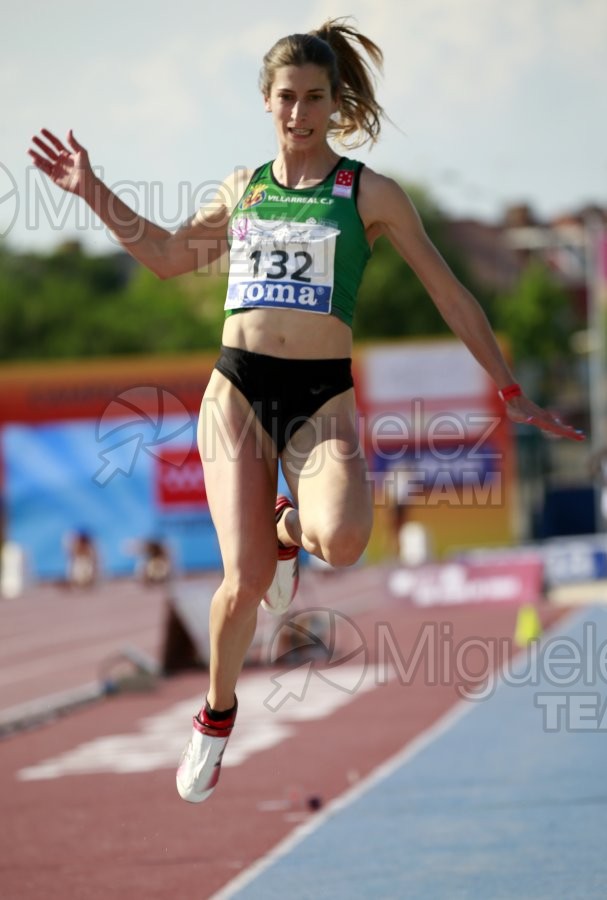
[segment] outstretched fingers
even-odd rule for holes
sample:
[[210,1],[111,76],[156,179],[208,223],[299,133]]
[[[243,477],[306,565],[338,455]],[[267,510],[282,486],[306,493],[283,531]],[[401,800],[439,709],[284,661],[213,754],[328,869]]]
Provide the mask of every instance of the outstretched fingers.
[[69,152],[65,146],[60,139],[47,129],[43,128],[41,131],[42,135],[50,142],[59,153],[64,153]]
[[49,177],[60,188],[78,195],[83,196],[87,185],[92,177],[92,171],[86,150],[79,143],[75,138],[71,129],[67,133],[67,146],[56,135],[47,128],[43,128],[38,135],[32,137],[33,147],[28,148],[28,153],[36,167]]
[[42,152],[46,154],[47,158],[54,162],[56,162],[59,157],[59,155],[53,148],[36,136],[32,137],[32,141]]
[[507,403],[507,414],[512,421],[522,424],[532,425],[545,432],[549,436],[565,438],[572,440],[581,441],[586,440],[583,432],[563,423],[558,416],[539,406],[522,394],[513,398]]
[[585,440],[585,436],[583,432],[561,422],[560,419],[550,418],[550,420],[536,423],[541,429],[554,436],[567,438],[572,440],[581,441]]
[[572,427],[564,423],[557,417],[552,415],[544,410],[537,408],[537,410],[531,410],[528,414],[523,416],[519,415],[511,416],[514,420],[526,424],[533,425],[550,435],[578,441],[586,440],[583,432]]
[[41,156],[33,150],[28,150],[28,155],[32,158],[34,165],[42,171],[47,175],[51,175],[53,168],[53,163],[46,158]]
[[35,134],[32,138],[32,142],[40,153],[33,149],[29,149],[28,153],[37,167],[47,175],[52,175],[58,162],[62,159],[70,155],[70,152],[58,138],[51,132],[47,129],[43,128],[41,132],[43,139]]

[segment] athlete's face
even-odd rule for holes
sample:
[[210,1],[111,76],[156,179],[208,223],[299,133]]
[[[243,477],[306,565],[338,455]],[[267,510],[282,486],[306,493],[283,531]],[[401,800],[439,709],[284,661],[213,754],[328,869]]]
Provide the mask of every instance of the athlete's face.
[[301,66],[288,66],[279,68],[276,72],[269,96],[265,98],[266,110],[272,113],[279,140],[291,148],[307,149],[317,143],[325,141],[331,114],[337,111],[338,103],[332,96],[328,75],[324,69],[313,64],[308,64]]

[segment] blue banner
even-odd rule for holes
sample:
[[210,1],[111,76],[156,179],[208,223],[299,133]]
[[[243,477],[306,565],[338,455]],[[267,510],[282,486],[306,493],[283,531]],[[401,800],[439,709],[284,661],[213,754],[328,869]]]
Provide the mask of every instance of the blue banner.
[[84,531],[96,545],[102,575],[132,574],[137,561],[135,547],[143,541],[160,540],[167,546],[177,572],[221,567],[218,544],[207,506],[202,471],[195,444],[195,419],[187,415],[166,415],[160,422],[137,411],[126,419],[108,419],[37,425],[8,425],[1,432],[5,470],[5,501],[6,539],[23,546],[30,575],[43,579],[66,578],[68,563],[68,542],[73,535]]

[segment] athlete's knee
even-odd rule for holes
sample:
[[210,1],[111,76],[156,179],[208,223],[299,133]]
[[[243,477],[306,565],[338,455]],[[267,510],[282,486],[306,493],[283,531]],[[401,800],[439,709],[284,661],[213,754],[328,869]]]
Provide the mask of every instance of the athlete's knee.
[[369,527],[364,522],[352,522],[343,524],[335,528],[329,528],[323,533],[319,534],[318,541],[323,558],[331,565],[337,567],[344,567],[353,565],[360,559],[366,548],[369,537]]
[[258,562],[254,565],[250,566],[247,571],[240,571],[228,574],[224,578],[222,595],[225,606],[226,614],[231,618],[237,618],[243,615],[247,615],[254,611],[272,583],[276,567],[276,560],[269,560],[264,563]]

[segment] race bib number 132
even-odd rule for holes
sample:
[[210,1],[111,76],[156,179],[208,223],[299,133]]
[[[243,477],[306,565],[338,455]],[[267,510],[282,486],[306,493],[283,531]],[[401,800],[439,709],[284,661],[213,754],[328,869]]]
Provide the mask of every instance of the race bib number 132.
[[330,313],[334,278],[335,243],[339,230],[326,225],[240,218],[233,224],[233,236],[230,257],[230,271],[225,309],[243,309],[256,307],[290,309],[326,314]]

